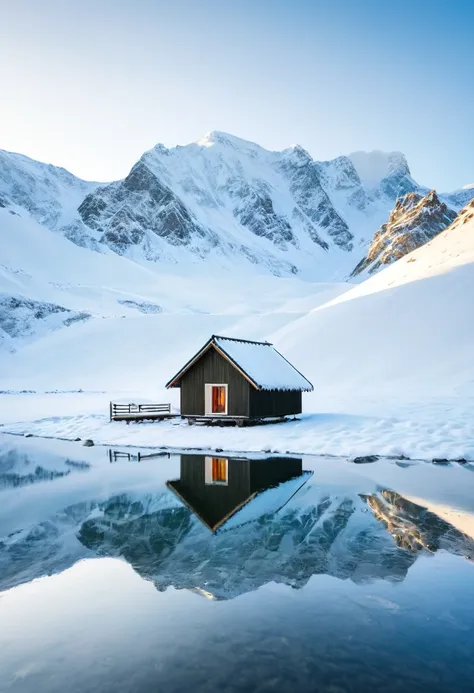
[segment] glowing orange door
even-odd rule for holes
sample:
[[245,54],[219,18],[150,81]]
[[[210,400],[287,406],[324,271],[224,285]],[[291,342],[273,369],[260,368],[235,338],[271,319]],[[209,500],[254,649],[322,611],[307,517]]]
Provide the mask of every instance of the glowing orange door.
[[226,414],[226,388],[223,386],[212,386],[212,413],[221,414]]

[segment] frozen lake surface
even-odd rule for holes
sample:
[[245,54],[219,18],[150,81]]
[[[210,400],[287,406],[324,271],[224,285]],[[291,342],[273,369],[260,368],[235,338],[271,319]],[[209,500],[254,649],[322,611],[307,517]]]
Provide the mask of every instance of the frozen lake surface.
[[0,435],[0,691],[20,693],[194,691],[316,691],[348,693],[370,690],[424,692],[472,692],[474,665],[474,464],[439,465],[392,458],[361,465],[339,457],[227,455],[223,452],[169,454],[148,449],[83,447],[79,444]]

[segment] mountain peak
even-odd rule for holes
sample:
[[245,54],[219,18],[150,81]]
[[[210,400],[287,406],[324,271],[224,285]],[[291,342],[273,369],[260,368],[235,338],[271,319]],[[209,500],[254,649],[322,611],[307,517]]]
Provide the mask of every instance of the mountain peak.
[[352,162],[363,184],[371,188],[377,187],[383,179],[394,173],[395,171],[410,175],[410,172],[407,161],[403,153],[395,151],[391,152],[385,152],[378,150],[374,150],[370,152],[364,151],[356,151],[347,156]]
[[428,193],[424,198],[424,203],[426,204],[437,205],[441,204],[435,189],[431,189]]
[[308,161],[312,161],[312,158],[308,151],[304,149],[300,144],[294,144],[280,152],[285,155],[291,159],[296,160],[303,162]]
[[205,147],[210,147],[219,144],[219,145],[242,148],[250,148],[254,149],[261,148],[257,144],[222,131],[215,130],[207,133],[195,142],[198,146]]

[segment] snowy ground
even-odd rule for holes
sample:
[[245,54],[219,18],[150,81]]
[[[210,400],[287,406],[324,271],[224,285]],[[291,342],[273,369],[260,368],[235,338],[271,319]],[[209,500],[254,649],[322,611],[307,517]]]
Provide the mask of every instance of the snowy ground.
[[[108,393],[72,393],[44,395],[0,395],[0,405],[5,423],[0,430],[13,433],[65,438],[69,440],[91,438],[98,444],[180,448],[223,449],[227,451],[268,451],[339,455],[404,455],[414,459],[431,459],[437,457],[474,459],[474,399],[469,402],[456,399],[431,400],[406,402],[396,398],[384,398],[382,413],[380,400],[376,398],[338,400],[320,399],[317,394],[308,396],[308,405],[315,413],[304,413],[298,420],[277,424],[244,428],[189,425],[179,419],[160,422],[138,423],[108,422]],[[133,393],[113,393],[114,399],[137,401]]]

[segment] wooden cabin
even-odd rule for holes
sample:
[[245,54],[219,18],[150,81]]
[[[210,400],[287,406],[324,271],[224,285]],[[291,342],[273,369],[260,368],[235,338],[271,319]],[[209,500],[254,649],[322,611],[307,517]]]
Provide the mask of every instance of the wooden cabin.
[[[213,456],[182,454],[179,479],[168,481],[167,485],[178,497],[213,533],[229,521],[233,516],[263,491],[294,479],[299,483],[289,487],[285,496],[284,489],[272,500],[276,504],[271,511],[276,511],[290,499],[298,488],[311,476],[311,472],[302,472],[302,458],[280,457],[270,457],[261,459],[229,458]],[[249,521],[248,511],[241,521]],[[266,506],[261,512],[270,512]]]
[[167,388],[180,387],[181,416],[189,417],[239,419],[243,422],[298,414],[302,412],[302,392],[314,390],[312,384],[269,343],[230,338],[214,335],[208,341],[181,369],[167,384]]

